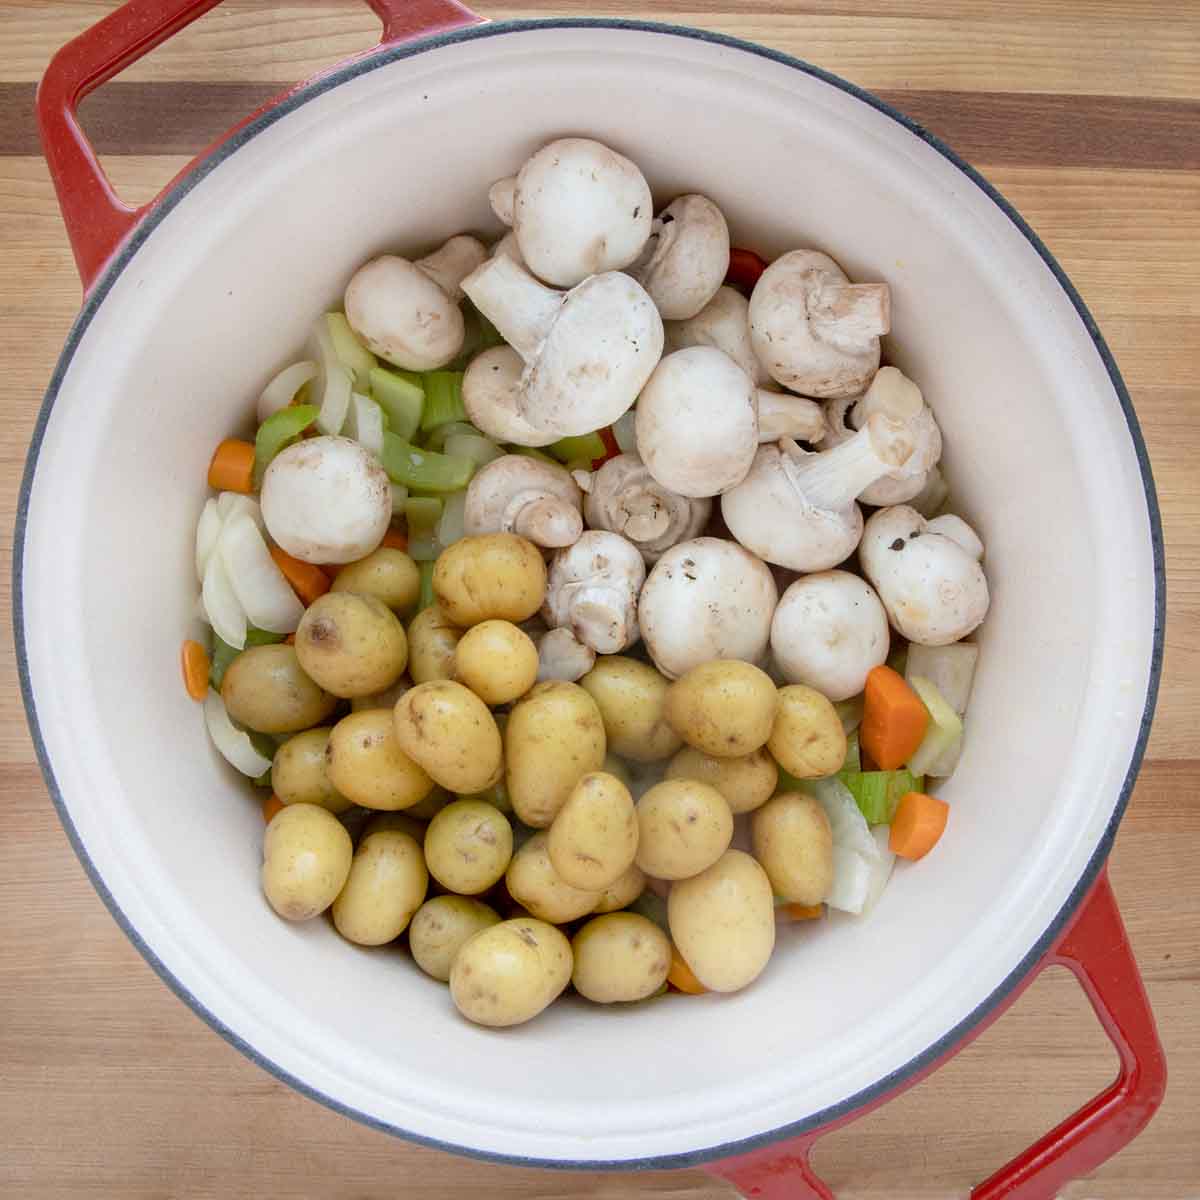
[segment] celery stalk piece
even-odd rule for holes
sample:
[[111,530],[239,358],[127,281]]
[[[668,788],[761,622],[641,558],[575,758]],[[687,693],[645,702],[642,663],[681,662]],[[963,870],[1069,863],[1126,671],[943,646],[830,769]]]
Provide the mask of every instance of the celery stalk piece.
[[441,452],[445,451],[446,444],[452,436],[484,436],[475,426],[465,421],[454,421],[440,425],[431,431],[423,440],[423,445],[425,449]]
[[899,641],[893,633],[893,641],[886,661],[886,665],[901,675],[905,675],[909,647],[907,643]]
[[375,365],[369,373],[370,395],[382,408],[388,420],[388,428],[394,435],[407,441],[412,439],[420,427],[425,400],[425,394],[418,375]]
[[914,675],[909,682],[929,711],[930,719],[924,738],[909,762],[909,769],[917,774],[931,773],[934,766],[944,769],[943,760],[948,760],[952,771],[956,757],[950,757],[961,743],[963,735],[963,722],[936,686],[924,676]]
[[445,439],[444,446],[445,453],[453,457],[469,458],[480,467],[502,456],[504,452],[492,441],[480,434],[466,433],[455,433]]
[[868,824],[872,826],[890,823],[901,798],[910,791],[922,791],[924,786],[923,778],[908,770],[900,769],[893,771],[842,771],[836,776],[850,792]]
[[861,756],[858,730],[854,730],[847,738],[847,753],[841,771],[862,771]]
[[546,452],[555,459],[564,464],[577,459],[587,460],[589,464],[606,456],[608,450],[598,432],[593,432],[588,434],[563,438],[547,447]]
[[[209,678],[210,686],[219,691],[227,668],[241,651],[225,642],[214,633],[213,638],[213,648]],[[284,640],[284,635],[270,632],[249,625],[247,629],[245,643],[246,648],[263,645],[276,644]]]
[[419,612],[433,605],[435,601],[432,584],[434,567],[434,562],[428,561],[419,563],[420,584],[416,611]]
[[443,510],[442,500],[434,498],[410,498],[405,505],[408,530],[408,555],[417,562],[434,561],[441,548],[436,535]]
[[341,363],[353,372],[355,388],[365,391],[369,387],[371,370],[376,364],[376,357],[361,342],[350,326],[344,314],[336,311],[325,314],[325,318],[335,355]]
[[463,373],[455,371],[430,371],[423,375],[426,401],[421,424],[422,431],[427,432],[442,424],[466,421],[466,413],[462,398]]
[[328,322],[321,318],[314,323],[312,337],[316,347],[316,357],[321,369],[318,386],[313,387],[309,397],[320,406],[316,424],[320,432],[325,435],[335,435],[341,432],[349,410],[354,376],[353,371],[342,363],[337,356]]
[[857,730],[862,720],[864,704],[863,695],[835,703],[834,707],[842,723],[843,728],[848,737]]
[[409,497],[409,491],[407,487],[393,483],[390,485],[392,498],[392,506],[393,516],[403,516],[405,512],[405,504]]
[[465,536],[465,510],[467,493],[463,491],[449,495],[445,500],[440,520],[437,525],[436,538],[439,549],[443,549]]
[[261,484],[263,474],[270,463],[279,452],[298,438],[301,433],[315,421],[320,410],[314,405],[296,405],[280,409],[267,418],[259,427],[255,439],[255,460],[254,475],[256,484]]
[[561,465],[552,457],[540,450],[532,447],[518,446],[513,445],[510,449],[510,453],[528,457],[556,466]]
[[475,470],[475,463],[469,459],[446,455],[418,448],[391,433],[385,433],[383,437],[382,463],[390,479],[411,489],[438,494],[445,494],[464,490]]

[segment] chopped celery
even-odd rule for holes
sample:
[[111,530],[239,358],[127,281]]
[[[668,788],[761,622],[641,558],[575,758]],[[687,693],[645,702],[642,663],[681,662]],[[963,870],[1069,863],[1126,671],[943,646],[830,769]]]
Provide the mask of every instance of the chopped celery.
[[420,428],[426,432],[446,423],[465,421],[466,413],[462,399],[462,389],[463,373],[454,371],[431,371],[423,375],[426,401]]
[[963,722],[936,686],[925,677],[914,675],[909,682],[929,711],[930,721],[920,745],[909,761],[909,769],[916,774],[948,774],[956,764],[963,736]]
[[469,458],[480,467],[502,456],[504,452],[492,441],[480,434],[466,433],[457,433],[445,438],[444,451],[451,456]]
[[[242,652],[227,643],[214,633],[213,638],[213,650],[210,668],[209,681],[212,688],[219,691],[226,671],[233,660]],[[245,648],[278,643],[284,641],[284,635],[263,630],[249,625],[246,633]]]
[[843,772],[850,771],[862,771],[859,737],[858,731],[856,730],[847,737],[847,750],[845,759],[841,769]]
[[908,643],[897,640],[894,636],[890,651],[886,660],[886,665],[903,676],[906,670],[908,650]]
[[464,796],[461,798],[484,802],[496,808],[501,812],[508,814],[513,812],[511,800],[505,783],[502,779],[491,787],[480,792]]
[[247,648],[255,646],[277,644],[285,640],[285,635],[249,626],[247,631],[245,644]]
[[655,892],[647,888],[632,903],[627,906],[627,910],[638,914],[658,925],[665,931],[669,933],[667,902]]
[[910,791],[923,791],[924,779],[904,768],[893,771],[841,771],[837,777],[847,788],[870,826],[890,823],[901,798]]
[[409,497],[409,492],[406,486],[393,483],[390,485],[392,500],[392,507],[393,517],[397,516],[404,515],[406,501]]
[[272,414],[259,426],[255,440],[255,454],[254,477],[256,483],[261,483],[263,473],[276,455],[293,441],[317,419],[319,408],[312,405],[295,405],[282,408]]
[[443,509],[442,501],[435,498],[410,498],[405,502],[405,512],[408,528],[408,555],[418,562],[433,561],[441,549],[436,536]]
[[375,366],[369,374],[371,396],[382,408],[388,420],[388,429],[399,438],[410,441],[420,427],[425,399],[425,394],[420,382],[420,377],[411,373]]
[[257,787],[269,789],[273,787],[272,780],[272,775],[273,767],[267,770],[261,775],[253,780],[253,784]]
[[463,491],[449,495],[445,499],[441,516],[436,528],[436,539],[439,550],[447,547],[465,536],[465,513],[467,492]]
[[424,440],[424,448],[440,452],[444,450],[446,443],[451,437],[460,435],[483,436],[481,432],[473,425],[465,421],[455,421],[443,424],[434,429]]
[[376,365],[376,357],[360,341],[342,312],[329,312],[325,317],[328,330],[333,344],[334,352],[339,361],[353,372],[355,385],[359,390],[365,390],[369,386],[371,369]]
[[541,450],[532,447],[518,446],[512,446],[509,451],[514,454],[528,457],[554,465],[561,465],[553,458]]
[[435,601],[432,584],[434,567],[435,564],[431,561],[419,563],[420,584],[416,611],[419,612],[433,605]]
[[928,680],[935,686],[952,709],[961,717],[966,712],[979,653],[979,646],[973,643],[959,642],[943,646],[929,647],[914,644],[910,646],[906,674],[911,685],[913,676],[920,676]]
[[464,490],[475,470],[475,463],[469,459],[445,455],[417,448],[391,432],[383,435],[382,463],[391,480],[412,489],[441,494]]
[[834,707],[840,719],[847,736],[857,730],[862,720],[864,704],[863,695],[835,703]]
[[603,440],[596,431],[588,434],[563,438],[546,448],[546,452],[561,463],[567,463],[577,459],[584,459],[591,463],[606,456],[607,450]]

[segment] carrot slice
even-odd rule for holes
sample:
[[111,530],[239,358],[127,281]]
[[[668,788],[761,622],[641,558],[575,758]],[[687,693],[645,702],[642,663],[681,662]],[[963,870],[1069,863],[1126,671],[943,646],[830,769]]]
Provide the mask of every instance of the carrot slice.
[[285,806],[278,796],[271,792],[262,802],[262,814],[265,821],[268,825],[271,821]]
[[288,554],[278,546],[274,545],[270,546],[270,555],[302,602],[307,606],[329,591],[331,581],[321,567],[299,560]]
[[784,913],[789,920],[796,921],[819,919],[824,916],[825,908],[823,904],[808,906],[795,903],[789,903],[782,906],[780,911]]
[[210,463],[207,479],[209,486],[218,491],[230,491],[245,494],[252,494],[255,456],[255,446],[248,442],[233,438],[222,441],[217,447]]
[[694,995],[704,994],[708,991],[697,979],[691,969],[684,960],[676,947],[672,946],[672,957],[667,979],[669,984],[679,991],[687,994]]
[[872,669],[867,676],[864,694],[864,712],[860,732],[860,746],[881,770],[894,770],[904,765],[922,743],[929,720],[929,713],[921,699],[900,674],[884,664]]
[[385,534],[380,544],[383,547],[391,548],[403,551],[407,551],[408,547],[408,537],[403,533],[394,529],[389,529]]
[[200,643],[189,639],[182,643],[181,659],[184,682],[188,694],[193,700],[200,701],[204,700],[207,694],[209,683],[210,662],[208,654]]
[[902,797],[891,826],[888,846],[896,855],[912,860],[920,859],[931,850],[941,837],[946,827],[950,807],[944,801],[923,793],[909,792]]
[[295,645],[295,633],[290,633],[284,638],[284,643],[288,645]]

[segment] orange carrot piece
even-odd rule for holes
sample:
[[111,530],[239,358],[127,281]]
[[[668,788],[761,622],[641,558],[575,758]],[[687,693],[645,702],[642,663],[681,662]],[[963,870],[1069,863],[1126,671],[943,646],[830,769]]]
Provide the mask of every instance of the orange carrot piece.
[[200,701],[204,700],[207,694],[209,683],[210,662],[208,654],[200,643],[189,639],[182,643],[181,659],[184,682],[188,694],[193,700]]
[[265,823],[269,824],[274,817],[286,806],[273,792],[262,801],[262,813]]
[[218,491],[230,491],[245,494],[252,494],[255,457],[255,447],[251,443],[232,438],[223,440],[216,448],[209,467],[207,479],[210,487]]
[[703,994],[708,991],[697,979],[691,969],[684,960],[676,947],[672,946],[672,953],[671,964],[668,974],[668,983],[677,990],[686,994],[695,995]]
[[296,639],[294,633],[290,633],[284,638],[284,643],[288,645],[294,645]]
[[890,829],[889,846],[893,853],[910,860],[920,859],[931,850],[941,837],[946,827],[950,807],[944,801],[923,793],[909,792],[902,796]]
[[331,581],[321,567],[299,560],[288,554],[278,546],[273,545],[269,548],[271,556],[301,601],[307,606],[329,591]]
[[904,765],[915,752],[923,740],[929,720],[929,713],[921,699],[900,674],[884,664],[872,669],[867,676],[864,694],[864,713],[859,732],[861,746],[881,770],[894,770]]
[[380,545],[384,547],[407,551],[408,547],[408,539],[406,535],[395,529],[389,529],[385,534]]
[[822,918],[826,912],[823,904],[808,906],[795,903],[789,903],[782,906],[780,910],[792,921],[802,921]]

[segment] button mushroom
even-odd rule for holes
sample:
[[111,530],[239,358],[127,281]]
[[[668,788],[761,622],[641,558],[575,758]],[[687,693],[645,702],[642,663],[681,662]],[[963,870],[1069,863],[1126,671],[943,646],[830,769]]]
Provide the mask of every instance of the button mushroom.
[[726,353],[760,388],[773,382],[755,352],[750,337],[748,299],[733,287],[723,285],[699,312],[686,321],[669,320],[665,322],[665,348],[668,353],[693,346],[711,346]]
[[639,259],[628,271],[645,287],[665,320],[684,320],[696,316],[715,295],[728,271],[730,252],[728,226],[722,213],[715,203],[703,195],[692,194],[678,197],[654,220],[649,239]]
[[486,261],[462,283],[465,292],[527,364],[515,399],[517,413],[533,428],[561,437],[582,435],[611,424],[631,407],[661,356],[663,337],[662,321],[650,297],[636,281],[617,271],[591,276],[565,294],[543,285],[506,254]]
[[540,279],[559,287],[572,287],[591,275],[621,269],[636,261],[651,231],[653,204],[648,185],[637,165],[600,142],[582,138],[566,138],[553,141],[528,158],[514,179],[500,180],[488,191],[493,210],[503,222],[512,226],[525,262]]
[[711,501],[706,498],[684,497],[658,484],[637,455],[623,454],[608,460],[595,473],[576,472],[575,476],[585,493],[584,511],[589,527],[619,533],[636,545],[647,563],[655,563],[664,551],[681,541],[696,537],[707,522],[711,512]]
[[488,251],[478,239],[459,234],[434,253],[414,262],[390,254],[373,259],[357,270],[345,290],[344,305],[348,323],[371,351],[393,364],[409,370],[424,371],[443,367],[460,353],[466,331],[458,302],[462,299],[461,281],[485,260]]
[[834,398],[863,393],[880,364],[880,337],[890,329],[890,291],[886,283],[852,284],[839,266],[831,257],[814,250],[795,250],[781,256],[765,270],[754,287],[749,306],[750,332],[754,350],[771,376],[783,385],[811,397]]
[[463,527],[468,535],[502,532],[515,533],[541,547],[558,548],[573,544],[584,530],[581,513],[582,493],[568,472],[560,466],[520,455],[505,455],[487,464],[474,475],[467,490]]
[[636,547],[620,535],[606,531],[587,531],[569,548],[558,551],[551,562],[545,603],[541,612],[549,625],[570,629],[578,640],[599,653],[617,654],[635,643],[639,636],[637,613],[638,596],[645,578],[645,566]]
[[596,653],[592,648],[579,641],[571,629],[563,627],[545,632],[537,641],[539,661],[537,681],[553,680],[575,682],[592,670],[596,660]]
[[791,584],[783,593],[774,614],[771,629],[771,648],[774,661],[788,683],[806,684],[836,702],[862,693],[868,671],[886,661],[891,640],[886,612],[874,589],[858,576],[845,571],[835,570],[805,576]]
[[760,448],[746,480],[722,496],[722,515],[734,538],[766,561],[798,571],[813,572],[836,566],[853,552],[862,534],[863,518],[855,499],[865,487],[905,461],[912,449],[912,437],[905,425],[880,413],[869,418],[864,428],[838,447],[817,453],[807,453],[788,439]]
[[703,537],[680,543],[666,551],[652,569],[643,588],[637,616],[648,651],[659,670],[670,679],[678,678],[693,667],[716,658],[758,662],[767,648],[771,621],[779,594],[770,571],[763,562],[734,542],[712,537]]
[[556,435],[535,429],[517,410],[517,400],[522,384],[524,361],[510,346],[504,345],[485,350],[476,356],[467,367],[462,384],[462,400],[468,419],[483,433],[499,442],[537,448],[557,441]]
[[904,505],[878,510],[867,523],[858,554],[864,571],[874,585],[894,627],[912,642],[929,646],[949,645],[968,635],[983,621],[989,606],[988,582],[979,561],[983,544],[962,518],[938,518],[939,524],[927,522],[915,509]]

